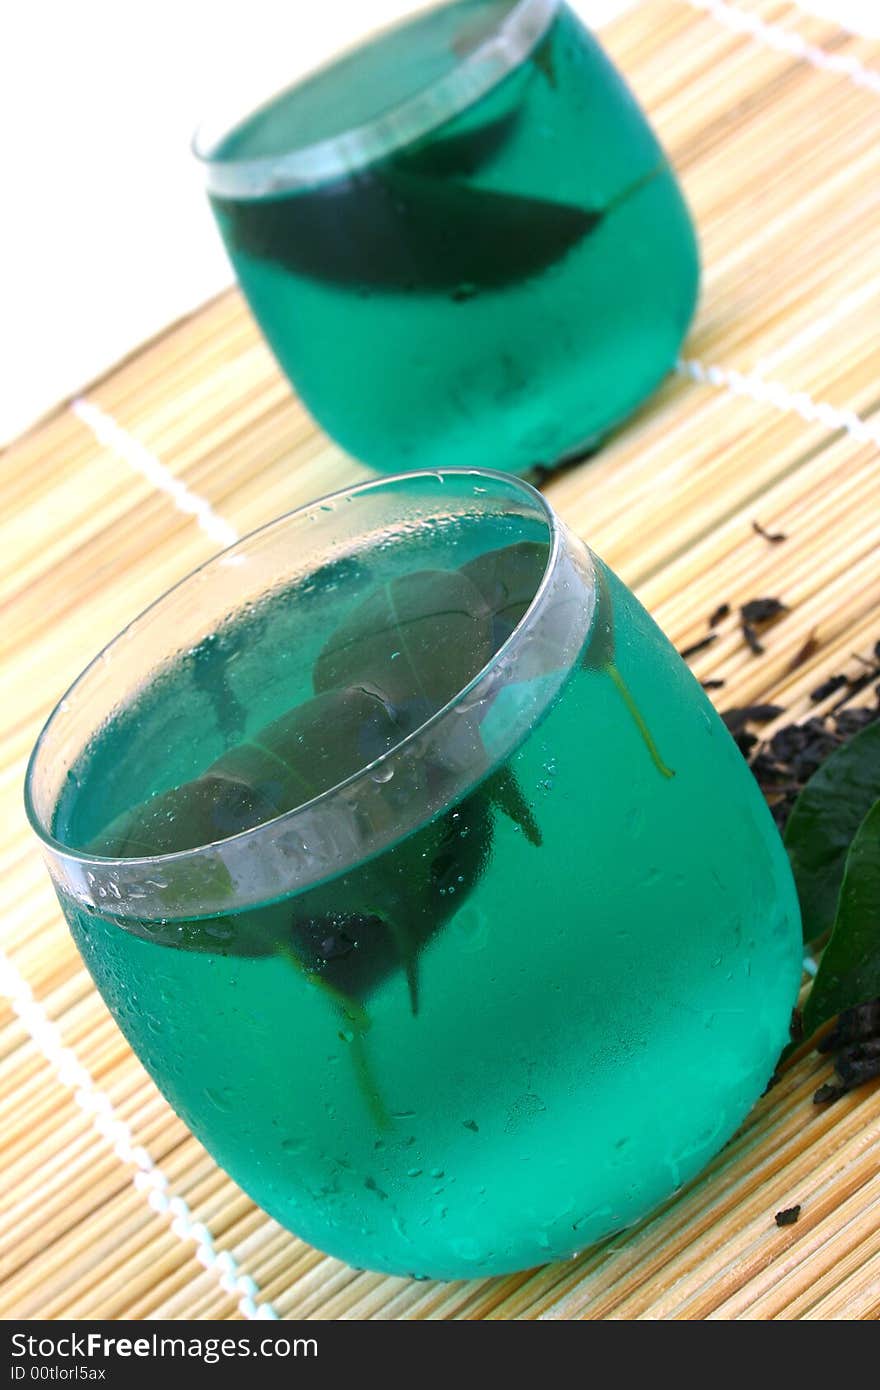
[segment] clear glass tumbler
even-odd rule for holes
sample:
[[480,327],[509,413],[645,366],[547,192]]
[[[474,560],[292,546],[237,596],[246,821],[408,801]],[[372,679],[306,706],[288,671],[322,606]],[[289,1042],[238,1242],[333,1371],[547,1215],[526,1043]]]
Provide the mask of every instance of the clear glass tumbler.
[[[261,37],[260,63],[241,62],[241,95],[195,137],[212,206],[241,287],[280,364],[318,423],[351,454],[379,470],[487,464],[520,473],[583,455],[640,403],[671,368],[695,307],[699,263],[693,227],[669,162],[623,79],[572,11],[558,0],[468,0],[432,5],[373,0],[359,7],[356,36],[349,6],[332,27],[333,5],[324,10],[323,28],[313,5],[285,11],[285,32]],[[354,38],[356,46],[293,82],[293,75]],[[376,22],[397,20],[376,35]],[[300,39],[313,44],[304,59]]]
[[50,716],[27,770],[27,807],[75,941],[114,1018],[170,1102],[227,1171],[272,1215],[310,1242],[362,1268],[449,1278],[500,1273],[563,1257],[640,1217],[698,1171],[729,1137],[765,1086],[785,1041],[802,962],[798,910],[786,856],[754,779],[698,683],[636,600],[524,481],[489,472],[453,471],[396,476],[327,498],[257,531],[195,573],[137,619],[87,669]]

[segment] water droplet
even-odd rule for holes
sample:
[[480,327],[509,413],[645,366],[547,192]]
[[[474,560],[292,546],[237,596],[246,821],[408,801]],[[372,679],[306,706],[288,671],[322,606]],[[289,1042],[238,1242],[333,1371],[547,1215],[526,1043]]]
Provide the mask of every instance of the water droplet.
[[374,782],[380,784],[386,784],[394,777],[394,769],[392,765],[383,766],[377,767],[371,775]]
[[206,1097],[215,1108],[224,1113],[231,1113],[232,1108],[228,1091],[206,1087],[205,1092]]
[[458,1237],[450,1242],[450,1248],[459,1258],[467,1262],[474,1263],[480,1261],[482,1252],[478,1242],[472,1237]]
[[204,926],[204,930],[206,935],[219,942],[228,942],[234,936],[234,928],[227,923],[218,922],[214,923],[207,922]]

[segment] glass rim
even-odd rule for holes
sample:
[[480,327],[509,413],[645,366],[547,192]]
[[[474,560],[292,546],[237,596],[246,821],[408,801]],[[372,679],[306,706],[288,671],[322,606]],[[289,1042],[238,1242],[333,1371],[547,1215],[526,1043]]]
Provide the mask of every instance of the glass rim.
[[[331,815],[334,803],[376,785],[375,773],[414,755],[436,730],[442,732],[460,712],[479,707],[511,679],[510,672],[529,633],[539,625],[552,596],[570,588],[571,574],[580,572],[590,592],[572,610],[577,614],[559,671],[558,689],[567,677],[591,627],[596,604],[596,585],[592,557],[585,544],[572,534],[544,496],[526,480],[497,470],[452,467],[406,471],[345,487],[304,504],[252,530],[187,573],[142,610],[93,657],[62,694],[43,725],[28,760],[24,784],[24,806],[29,823],[40,843],[54,882],[91,909],[108,911],[113,916],[137,916],[136,910],[119,902],[96,904],[94,885],[119,873],[128,877],[188,867],[215,855],[222,859],[298,825]],[[32,789],[58,720],[111,652],[185,587],[263,537],[321,509],[377,491],[402,487],[416,479],[489,481],[509,489],[510,495],[529,503],[547,527],[548,552],[541,578],[527,609],[500,647],[450,700],[389,749],[342,780],[299,805],[233,835],[179,851],[152,855],[113,857],[97,855],[58,840],[37,807]],[[288,891],[301,891],[328,876],[324,874],[303,875]],[[378,853],[381,845],[335,867],[338,873]],[[383,843],[385,848],[414,829],[406,822]],[[517,738],[512,731],[508,757],[534,722],[533,718]],[[439,807],[421,818],[420,824],[439,813]],[[258,893],[253,902],[267,900],[267,895]],[[217,915],[207,910],[189,916]],[[481,781],[486,769],[471,782]],[[183,915],[169,910],[169,918]]]
[[[240,112],[236,118],[215,123],[210,118],[199,121],[191,140],[192,155],[204,166],[208,193],[228,199],[254,199],[312,187],[315,183],[356,171],[420,138],[468,108],[515,69],[542,39],[564,0],[513,0],[512,7],[495,29],[449,71],[370,120],[333,136],[276,154],[221,161],[214,157],[223,140],[248,114]],[[354,53],[369,40],[369,35],[348,50],[342,48],[325,64],[307,73],[251,108],[250,115],[266,107],[282,90],[294,90],[348,52]],[[393,23],[375,32],[390,32]]]

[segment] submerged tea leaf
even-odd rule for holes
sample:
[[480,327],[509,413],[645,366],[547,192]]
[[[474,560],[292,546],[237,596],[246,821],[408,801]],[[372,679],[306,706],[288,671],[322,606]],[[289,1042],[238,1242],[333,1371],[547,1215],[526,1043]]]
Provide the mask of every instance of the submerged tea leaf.
[[[492,839],[489,795],[479,792],[381,855],[327,884],[305,891],[292,900],[237,913],[234,917],[130,925],[131,930],[158,944],[218,954],[246,956],[289,955],[303,969],[318,976],[345,1001],[362,1000],[396,968],[406,970],[413,1013],[418,1008],[417,954],[456,909],[482,872]],[[104,856],[159,855],[202,846],[253,827],[298,806],[355,773],[400,741],[404,731],[378,696],[359,688],[325,692],[292,710],[222,756],[197,779],[156,796],[114,821],[90,848]]]
[[[359,604],[322,650],[312,674],[316,689],[325,690],[337,683],[356,684],[380,694],[403,726],[415,728],[460,693],[503,645],[534,598],[546,565],[548,545],[524,542],[485,553],[454,571],[421,570],[381,586]],[[520,826],[530,843],[541,844],[540,833],[512,770],[507,767],[484,784],[484,812],[489,815],[494,805]]]
[[603,564],[596,558],[594,562],[596,589],[596,602],[594,619],[585,650],[583,660],[583,668],[601,671],[606,670],[615,663],[615,637],[614,610],[607,573]]
[[818,971],[804,1009],[804,1033],[811,1034],[823,1023],[844,1010],[866,1003],[880,995],[880,803],[879,799],[864,818],[849,847],[832,934],[822,956]]
[[491,848],[492,826],[485,796],[480,790],[456,807],[381,855],[329,883],[301,894],[293,903],[293,943],[300,961],[348,997],[363,1000],[387,977],[402,968],[406,974],[412,1014],[420,1009],[417,957],[428,942],[457,911],[482,874]]
[[229,654],[225,649],[225,643],[214,634],[200,643],[191,653],[192,672],[195,685],[200,689],[212,705],[218,728],[228,743],[243,736],[246,724],[246,713],[229,680]]
[[493,654],[491,615],[477,588],[460,571],[424,570],[394,579],[371,592],[342,623],[321,651],[312,673],[316,693],[355,686],[378,694],[403,727],[414,729],[451,700],[480,671]]
[[542,75],[550,87],[555,90],[557,86],[557,77],[555,61],[555,52],[552,35],[537,46],[531,54],[531,61]]
[[805,940],[809,942],[822,936],[834,923],[849,848],[860,825],[880,793],[880,722],[867,726],[828,757],[811,777],[795,802],[785,829],[784,840],[789,853],[801,906]]
[[200,778],[152,797],[117,817],[87,846],[90,853],[109,858],[136,858],[170,854],[211,844],[264,822],[274,815],[273,806],[259,790],[214,772],[209,768]]
[[463,173],[473,171],[508,136],[507,117],[483,131],[438,142],[440,167],[432,169],[427,145],[406,157],[330,182],[312,190],[271,198],[243,200],[214,197],[212,202],[236,251],[314,280],[376,292],[443,294],[459,299],[501,289],[543,273],[599,227],[620,206],[669,169],[663,159],[598,208],[480,187],[447,175],[457,160]]
[[421,140],[394,154],[394,167],[409,173],[424,176],[462,178],[472,177],[495,158],[505,146],[521,116],[522,107],[518,104],[489,122],[484,121],[479,125],[452,135],[441,136],[433,132]]
[[549,544],[536,542],[520,542],[515,544],[484,553],[462,566],[459,572],[470,580],[479,591],[491,615],[493,648],[497,651],[510,636],[529,608],[541,583],[548,562]]
[[[507,639],[525,614],[536,594],[547,566],[548,546],[533,542],[522,542],[515,545],[488,552],[462,567],[461,573],[466,574],[480,590],[493,615],[493,633],[497,648]],[[602,563],[596,558],[595,569],[597,594],[595,617],[583,658],[583,668],[604,671],[614,683],[655,764],[663,776],[671,777],[675,774],[663,762],[652,736],[615,662],[614,613],[608,578]]]
[[536,847],[540,847],[543,841],[541,833],[530,807],[511,768],[502,768],[484,783],[486,793],[491,803],[501,811],[522,830],[527,840]]
[[[165,855],[207,846],[252,829],[302,804],[344,780],[399,742],[404,734],[380,699],[374,694],[361,690],[332,691],[289,711],[248,740],[227,751],[195,779],[151,798],[112,821],[88,848],[97,855],[122,858]],[[290,908],[282,904],[239,913],[233,917],[154,923],[125,922],[128,929],[158,944],[184,949],[243,956],[261,956],[288,952],[294,943]],[[193,898],[206,866],[197,859],[191,869]],[[213,859],[213,873],[224,872],[221,860]],[[315,963],[306,956],[302,962],[310,967]]]
[[362,688],[330,691],[289,711],[244,742],[232,747],[195,779],[153,797],[116,818],[89,847],[92,852],[107,857],[134,857],[168,854],[209,845],[251,829],[306,802],[352,775],[401,741],[404,731],[379,696]]
[[303,193],[249,201],[215,198],[213,202],[237,251],[315,280],[380,292],[452,294],[465,285],[477,292],[500,289],[540,273],[559,260],[602,221],[603,212],[554,201],[482,189],[454,180],[386,165]]
[[662,759],[653,737],[635,700],[616,663],[615,652],[614,613],[608,577],[602,562],[595,558],[594,565],[596,580],[596,610],[592,629],[583,658],[583,668],[601,671],[608,675],[612,681],[638,730],[655,766],[662,776],[670,779],[676,774]]

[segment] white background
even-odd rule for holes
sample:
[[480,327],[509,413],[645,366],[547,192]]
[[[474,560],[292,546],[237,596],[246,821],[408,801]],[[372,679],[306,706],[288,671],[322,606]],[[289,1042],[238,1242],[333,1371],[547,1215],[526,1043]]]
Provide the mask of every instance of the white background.
[[[204,199],[199,170],[189,151],[190,134],[219,86],[269,51],[295,69],[345,42],[368,15],[379,23],[395,14],[395,0],[236,0],[155,0],[149,5],[131,0],[8,0],[0,28],[0,442],[13,436],[141,342],[230,283],[231,273]],[[880,0],[809,0],[809,8],[880,35]],[[573,0],[576,8],[596,27],[634,0]],[[266,40],[282,18],[295,36],[287,46]]]

